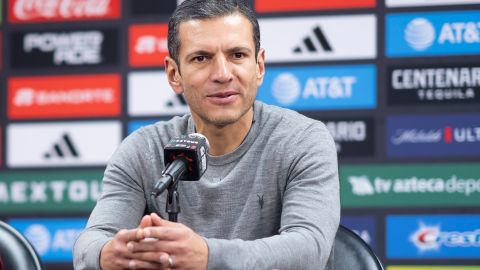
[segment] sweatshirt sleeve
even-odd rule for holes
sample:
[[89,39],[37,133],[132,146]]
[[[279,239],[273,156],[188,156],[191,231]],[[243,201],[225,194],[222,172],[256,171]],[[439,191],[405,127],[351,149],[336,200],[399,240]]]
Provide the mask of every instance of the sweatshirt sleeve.
[[126,138],[116,151],[110,160],[107,166],[102,183],[102,195],[99,199],[90,216],[85,230],[80,234],[75,243],[73,252],[74,270],[93,269],[100,269],[99,263],[100,253],[104,245],[121,229],[129,229],[137,227],[146,207],[146,202],[141,181],[142,177],[140,171],[142,167],[140,155],[146,151],[138,136],[134,136]]
[[249,241],[240,240],[206,239],[209,251],[208,269],[327,269],[335,235],[338,228],[340,216],[339,183],[336,149],[333,140],[325,126],[321,123],[314,123],[285,148],[285,168],[288,168],[288,177],[282,204],[281,224],[278,234],[270,237]]

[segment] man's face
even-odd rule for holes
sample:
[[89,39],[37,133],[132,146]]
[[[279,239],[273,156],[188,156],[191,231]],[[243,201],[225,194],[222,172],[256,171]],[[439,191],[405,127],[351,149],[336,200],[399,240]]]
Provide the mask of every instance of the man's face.
[[166,69],[170,84],[177,94],[183,93],[185,98],[196,121],[201,121],[205,124],[212,124],[218,126],[223,126],[235,123],[243,117],[251,108],[256,96],[257,90],[263,81],[264,73],[264,51],[261,49],[256,60],[252,26],[244,16],[234,13],[234,14],[206,20],[192,20],[181,23],[179,30],[179,39],[181,44],[179,52],[179,66],[171,59],[166,60]]

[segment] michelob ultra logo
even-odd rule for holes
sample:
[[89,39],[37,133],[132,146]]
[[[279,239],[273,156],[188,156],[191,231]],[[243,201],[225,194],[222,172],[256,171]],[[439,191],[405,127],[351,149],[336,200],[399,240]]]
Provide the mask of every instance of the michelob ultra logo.
[[129,61],[130,65],[135,67],[150,66],[163,66],[165,57],[168,56],[167,36],[168,32],[168,24],[147,24],[145,25],[131,25],[129,29]]
[[387,155],[391,157],[433,157],[456,156],[480,156],[480,114],[459,114],[457,115],[410,115],[388,116],[386,125],[387,129]]
[[455,12],[439,12],[417,13],[390,14],[386,16],[386,55],[391,57],[450,55],[476,54],[480,53],[480,11],[457,11]]
[[431,164],[359,165],[345,165],[340,167],[341,198],[343,207],[403,207],[436,206],[443,207],[480,206],[480,164],[455,163],[439,164]]
[[32,119],[51,118],[82,117],[119,116],[121,108],[121,77],[116,74],[107,74],[103,75],[52,76],[46,77],[16,77],[8,79],[8,117],[11,119]]
[[0,173],[0,207],[1,213],[65,213],[89,213],[93,208],[101,193],[101,182],[103,175],[103,170],[68,170],[70,171],[26,172],[4,172]]
[[76,239],[86,226],[88,220],[77,218],[54,218],[48,219],[44,218],[40,219],[35,219],[30,218],[26,219],[10,219],[8,223],[27,238],[41,258],[43,262],[71,262],[72,260],[73,247]]
[[8,7],[9,23],[29,23],[71,21],[107,19],[116,19],[120,17],[121,0],[58,0],[54,1],[42,0],[10,0],[8,3]]
[[453,259],[480,258],[480,215],[475,215],[397,215],[387,216],[386,221],[386,254],[388,259],[444,259],[449,258]]
[[257,95],[257,99],[265,102],[271,104],[299,110],[318,110],[341,109],[370,109],[376,107],[376,70],[374,65],[352,65],[350,66],[337,66],[321,67],[315,66],[293,67],[271,67],[266,74],[264,81]]

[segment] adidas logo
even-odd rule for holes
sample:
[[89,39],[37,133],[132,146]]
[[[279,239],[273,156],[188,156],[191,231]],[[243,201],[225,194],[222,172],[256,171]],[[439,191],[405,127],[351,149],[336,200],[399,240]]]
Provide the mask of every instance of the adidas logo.
[[[325,52],[332,52],[333,50],[330,44],[319,26],[318,26],[313,29],[313,31],[314,37],[307,36],[307,37],[303,39],[303,43],[304,47],[301,45],[294,48],[293,52],[297,54],[300,54],[304,52],[304,49],[306,49],[306,52],[314,53],[319,51],[320,50],[324,51]],[[317,47],[320,45],[321,49]],[[316,45],[315,42],[319,42]]]
[[187,104],[182,94],[177,94],[173,100],[170,100],[166,102],[166,106],[170,108],[178,106],[187,106]]
[[59,142],[58,142],[53,145],[53,149],[46,153],[45,153],[44,157],[47,159],[51,159],[56,157],[59,158],[64,158],[71,157],[78,158],[79,154],[72,141],[70,137],[66,132],[61,138]]

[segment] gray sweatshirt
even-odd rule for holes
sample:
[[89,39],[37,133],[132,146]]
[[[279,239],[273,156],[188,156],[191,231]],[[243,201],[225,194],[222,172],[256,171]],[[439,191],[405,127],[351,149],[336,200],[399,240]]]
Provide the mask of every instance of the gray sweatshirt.
[[[179,187],[181,210],[177,221],[188,226],[205,238],[209,249],[208,269],[330,269],[332,244],[338,227],[340,214],[339,185],[336,148],[330,134],[322,123],[290,110],[264,104],[256,101],[254,105],[254,122],[248,134],[240,146],[232,152],[222,156],[208,156],[208,169],[199,181],[190,182],[180,181]],[[170,139],[180,135],[193,133],[195,129],[191,114],[142,128],[125,139],[108,162],[103,181],[103,192],[90,216],[87,227],[76,241],[74,248],[74,269],[99,269],[99,255],[102,247],[121,229],[129,229],[137,227],[143,215],[154,210],[150,196],[155,180],[160,178],[163,168],[163,147]],[[166,192],[157,198],[160,217],[169,218],[164,211]]]

